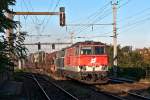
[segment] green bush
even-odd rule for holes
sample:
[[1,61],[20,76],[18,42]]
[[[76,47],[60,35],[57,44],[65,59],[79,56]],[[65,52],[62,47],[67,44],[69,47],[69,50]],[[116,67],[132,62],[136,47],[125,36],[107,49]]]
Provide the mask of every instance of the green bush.
[[145,68],[137,67],[122,67],[124,68],[119,68],[118,75],[119,77],[123,77],[130,78],[136,80],[140,80],[141,78],[145,78],[146,74],[146,69]]

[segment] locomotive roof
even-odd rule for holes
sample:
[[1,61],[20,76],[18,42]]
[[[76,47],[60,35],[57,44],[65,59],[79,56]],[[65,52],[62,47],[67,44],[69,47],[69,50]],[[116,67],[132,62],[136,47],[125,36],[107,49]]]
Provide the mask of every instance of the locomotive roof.
[[78,42],[72,45],[71,47],[79,45],[105,45],[105,44],[101,42],[90,41],[86,41],[84,42]]
[[86,45],[107,45],[105,43],[92,41],[86,41],[82,42],[79,42],[75,43],[68,47],[63,48],[60,50],[66,50],[64,49],[75,47],[73,46]]

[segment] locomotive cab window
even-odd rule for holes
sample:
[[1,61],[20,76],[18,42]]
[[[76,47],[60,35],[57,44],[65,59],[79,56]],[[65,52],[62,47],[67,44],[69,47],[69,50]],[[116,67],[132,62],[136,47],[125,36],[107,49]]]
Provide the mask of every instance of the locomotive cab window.
[[94,53],[95,55],[104,54],[105,53],[103,45],[102,47],[98,46],[95,46],[94,49]]
[[88,55],[92,54],[92,47],[81,47],[80,54],[83,55]]

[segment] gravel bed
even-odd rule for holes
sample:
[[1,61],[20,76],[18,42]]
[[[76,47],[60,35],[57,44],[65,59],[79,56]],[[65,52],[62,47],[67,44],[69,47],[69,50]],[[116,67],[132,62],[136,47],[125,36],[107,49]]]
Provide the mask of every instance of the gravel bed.
[[96,85],[97,88],[103,91],[104,91],[115,94],[122,96],[126,96],[128,95],[123,92],[123,91],[136,93],[143,96],[148,97],[150,97],[150,93],[148,93],[148,88],[150,88],[150,83],[146,83],[137,82],[133,83],[129,83],[115,84],[100,85]]
[[49,77],[48,79],[53,80],[53,83],[54,82],[63,88],[70,93],[75,96],[80,100],[101,100],[99,99],[104,100],[117,100],[113,98],[108,96],[94,91],[88,88],[89,85],[83,84],[75,81],[69,80],[54,80],[53,79]]

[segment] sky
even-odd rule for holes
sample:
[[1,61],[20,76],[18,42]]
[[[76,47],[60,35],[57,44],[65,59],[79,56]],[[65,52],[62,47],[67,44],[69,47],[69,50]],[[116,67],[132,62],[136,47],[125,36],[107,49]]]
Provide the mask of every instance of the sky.
[[[74,37],[73,41],[75,42],[88,40],[99,41],[103,42],[107,44],[112,44],[112,25],[100,25],[88,26],[87,25],[92,24],[113,24],[112,7],[111,1],[113,2],[113,0],[20,0],[16,0],[16,5],[10,7],[15,11],[37,11],[42,12],[46,11],[53,12],[59,12],[59,7],[65,7],[66,19],[66,25],[69,25],[64,27],[59,26],[59,16],[25,16],[15,16],[15,20],[19,20],[21,23],[21,27],[22,25],[21,31],[26,31],[31,35],[50,35],[48,36],[39,37],[37,36],[27,37],[26,39],[26,43],[33,42],[31,43],[40,42],[62,42],[71,41],[70,37],[72,32]],[[150,0],[118,0],[117,11],[117,39],[118,43],[122,46],[126,46],[128,45],[134,47],[132,48],[137,48],[150,47]],[[82,26],[71,26],[75,24],[86,24],[86,25],[86,26],[80,25]]]

